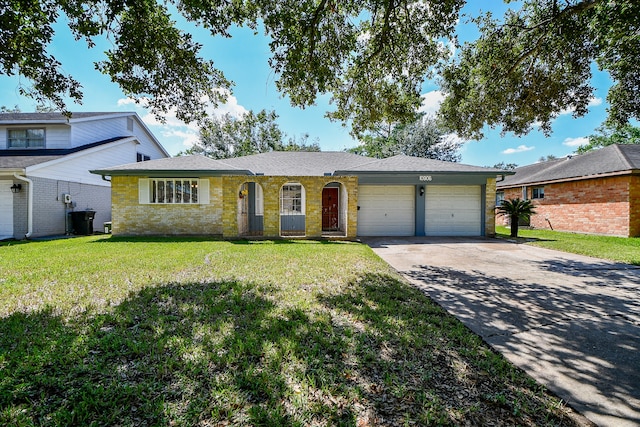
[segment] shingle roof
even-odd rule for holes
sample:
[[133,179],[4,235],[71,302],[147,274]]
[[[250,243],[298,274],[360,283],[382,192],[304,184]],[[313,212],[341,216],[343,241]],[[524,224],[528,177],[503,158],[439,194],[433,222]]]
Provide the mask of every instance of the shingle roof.
[[322,176],[328,173],[332,173],[336,170],[348,168],[375,160],[370,158],[346,152],[270,152],[224,160],[225,163],[241,168],[250,170],[254,173],[275,176]]
[[475,172],[496,174],[505,173],[502,170],[475,166],[452,162],[402,155],[398,155],[383,159],[371,159],[366,163],[345,169],[337,169],[341,172],[379,172],[400,173],[405,172],[409,173],[414,172],[441,172],[448,173],[457,172],[464,173]]
[[57,159],[73,153],[83,151],[95,147],[126,139],[132,138],[127,136],[120,136],[68,149],[14,149],[0,150],[0,168],[20,169]]
[[250,174],[250,171],[241,169],[235,166],[227,164],[219,160],[215,160],[201,155],[192,155],[188,156],[173,157],[133,163],[96,170],[90,172],[105,175],[115,175],[140,174],[150,172],[168,172],[177,171],[186,172],[206,172],[210,173],[215,172],[233,172]]
[[0,156],[0,169],[23,169],[27,167],[57,159],[63,157],[59,155],[54,155],[50,156]]
[[498,188],[502,188],[571,179],[586,178],[610,174],[635,171],[640,171],[640,145],[636,144],[622,145],[615,144],[595,151],[560,159],[532,164],[514,169],[515,175],[509,176],[497,184]]
[[181,172],[190,171],[194,172],[221,173],[231,172],[275,176],[320,176],[331,174],[386,173],[436,172],[449,173],[482,173],[491,175],[505,173],[501,170],[401,155],[385,159],[377,159],[344,152],[270,152],[253,155],[220,160],[215,160],[202,156],[187,156],[148,161],[98,170],[93,172],[104,175],[122,175],[130,173],[139,174],[146,172]]
[[[0,124],[16,124],[16,122],[29,122],[33,123],[42,122],[67,122],[68,118],[59,112],[48,112],[46,113],[0,113]],[[103,116],[127,114],[122,112],[71,112],[71,119],[78,119]]]

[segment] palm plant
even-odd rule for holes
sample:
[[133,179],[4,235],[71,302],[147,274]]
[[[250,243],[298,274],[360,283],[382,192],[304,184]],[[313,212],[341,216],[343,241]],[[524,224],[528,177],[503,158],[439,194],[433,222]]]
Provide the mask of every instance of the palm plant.
[[519,222],[522,219],[528,220],[535,212],[535,207],[531,201],[532,200],[522,200],[516,197],[515,199],[503,200],[500,206],[497,207],[498,214],[509,217],[510,221],[511,237],[517,237]]

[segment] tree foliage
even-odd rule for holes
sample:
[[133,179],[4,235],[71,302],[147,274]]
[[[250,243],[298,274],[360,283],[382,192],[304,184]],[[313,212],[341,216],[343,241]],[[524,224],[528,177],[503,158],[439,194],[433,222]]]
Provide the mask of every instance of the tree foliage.
[[435,118],[427,116],[422,116],[409,125],[397,124],[384,130],[380,129],[376,134],[370,133],[363,137],[360,145],[347,151],[358,154],[376,158],[384,158],[400,154],[454,162],[460,161],[461,156],[459,150],[463,143],[445,130]]
[[514,163],[510,163],[501,162],[497,163],[492,166],[486,166],[488,167],[496,169],[505,170],[512,170],[517,169],[518,165]]
[[215,106],[229,95],[233,84],[212,62],[201,57],[201,45],[176,25],[176,14],[209,30],[212,36],[229,37],[232,27],[244,26],[264,33],[270,41],[269,65],[274,69],[276,87],[297,107],[313,106],[319,96],[328,95],[335,109],[326,116],[351,126],[353,135],[362,136],[381,123],[410,123],[421,102],[422,83],[439,71],[446,98],[442,106],[442,116],[456,133],[465,139],[480,138],[486,125],[521,134],[527,133],[535,123],[548,133],[553,119],[568,108],[577,116],[585,114],[594,91],[590,85],[591,67],[594,63],[609,73],[614,83],[609,92],[610,119],[619,125],[640,116],[640,36],[640,2],[633,0],[523,0],[521,10],[511,11],[498,20],[488,13],[469,18],[481,31],[478,39],[461,46],[456,59],[449,63],[450,49],[446,44],[456,40],[455,28],[466,0],[312,0],[288,1],[258,0],[139,0],[4,0],[0,6],[0,74],[24,76],[20,92],[34,98],[38,104],[50,104],[65,112],[67,97],[81,103],[84,89],[56,58],[51,44],[58,31],[63,31],[65,22],[75,39],[91,48],[106,38],[111,46],[94,66],[122,88],[124,94],[148,106],[161,120],[170,109],[183,121],[205,120],[207,104]]
[[550,155],[542,156],[540,157],[538,161],[541,162],[545,162],[555,160],[559,159],[558,158],[558,157],[552,154],[548,154]]
[[581,154],[615,144],[640,144],[640,128],[629,124],[622,126],[615,126],[610,123],[606,123],[596,129],[596,133],[589,136],[589,140],[588,144],[581,145],[576,150],[576,154]]
[[272,151],[320,151],[319,145],[315,143],[307,144],[308,135],[305,135],[298,140],[289,137],[288,142],[284,143],[285,134],[280,130],[276,121],[278,116],[274,111],[263,110],[257,113],[250,111],[239,118],[235,118],[229,114],[208,119],[200,129],[200,141],[181,154],[201,154],[216,159],[230,158]]
[[562,112],[570,109],[575,117],[584,115],[594,95],[594,89],[591,85],[591,67],[595,62],[600,69],[608,71],[614,83],[608,94],[610,120],[621,125],[631,118],[640,118],[640,37],[637,32],[640,22],[640,2],[633,0],[524,0],[520,11],[509,10],[502,19],[496,19],[488,13],[473,19],[480,29],[479,39],[463,44],[456,60],[442,68],[441,83],[446,96],[440,111],[448,124],[461,136],[467,138],[482,138],[485,125],[492,127],[501,126],[503,132],[513,132],[518,135],[527,134],[536,123],[547,135],[551,130],[551,121]]
[[170,109],[176,109],[177,118],[187,121],[204,119],[204,102],[222,102],[232,84],[212,62],[200,58],[201,45],[193,41],[191,35],[178,29],[169,10],[176,10],[187,20],[206,27],[213,36],[229,37],[232,26],[246,26],[255,30],[262,29],[270,41],[271,56],[268,62],[276,74],[276,85],[281,92],[289,97],[293,105],[304,107],[314,104],[318,95],[330,94],[337,109],[328,115],[333,119],[351,122],[355,133],[369,128],[370,124],[386,120],[403,121],[412,116],[419,105],[421,85],[433,66],[449,55],[441,40],[451,37],[464,0],[427,0],[420,2],[410,0],[288,1],[258,0],[211,1],[195,0],[141,1],[117,0],[31,0],[4,0],[2,7],[0,42],[0,72],[8,75],[19,74],[33,83],[20,91],[40,101],[49,101],[61,109],[66,109],[65,96],[80,102],[83,97],[81,84],[65,72],[63,65],[51,53],[50,44],[60,27],[52,25],[64,17],[73,36],[93,48],[98,37],[106,37],[112,44],[104,59],[94,66],[118,84],[126,95],[146,104],[161,118]]

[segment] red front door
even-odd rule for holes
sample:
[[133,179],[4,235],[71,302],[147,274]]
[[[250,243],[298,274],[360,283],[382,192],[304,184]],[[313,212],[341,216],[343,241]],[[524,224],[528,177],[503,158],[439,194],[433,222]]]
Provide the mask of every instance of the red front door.
[[338,230],[339,226],[338,222],[339,212],[338,202],[339,198],[338,188],[332,187],[327,187],[323,189],[322,196],[322,209],[323,213],[322,218],[322,229],[326,231],[334,230]]

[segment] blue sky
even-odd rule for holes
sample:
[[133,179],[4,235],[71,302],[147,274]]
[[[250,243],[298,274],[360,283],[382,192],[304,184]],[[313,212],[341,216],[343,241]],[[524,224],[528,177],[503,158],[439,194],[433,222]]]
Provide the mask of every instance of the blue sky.
[[[215,63],[235,85],[228,104],[219,107],[217,111],[237,115],[249,110],[275,110],[279,116],[278,125],[287,135],[298,137],[308,132],[311,141],[318,141],[323,151],[335,151],[356,146],[357,142],[350,137],[348,128],[324,118],[325,112],[332,109],[328,95],[318,98],[317,105],[304,109],[291,107],[288,99],[282,96],[275,88],[276,76],[268,66],[269,50],[268,39],[260,34],[255,36],[252,30],[244,28],[233,29],[231,38],[213,38],[203,29],[189,26],[196,40],[203,44],[202,55]],[[592,84],[596,89],[588,115],[575,120],[570,113],[562,114],[554,121],[552,133],[548,138],[535,129],[523,138],[510,135],[501,136],[499,130],[487,130],[484,140],[466,142],[461,151],[463,163],[484,166],[490,166],[500,162],[524,165],[536,162],[542,155],[564,156],[572,152],[606,117],[606,93],[611,83],[607,74],[595,70]],[[186,125],[170,115],[163,125],[144,109],[130,102],[115,84],[94,69],[93,62],[104,59],[103,52],[110,47],[107,40],[99,40],[95,49],[87,50],[83,42],[74,41],[66,26],[61,22],[50,51],[63,65],[63,69],[78,79],[83,86],[84,100],[82,105],[69,104],[70,111],[136,111],[172,155],[184,150],[197,139],[197,128],[193,125]],[[35,101],[18,95],[20,84],[28,86],[28,82],[15,77],[0,76],[0,104],[8,107],[19,106],[23,112],[34,111]],[[434,112],[442,98],[435,82],[429,81],[423,85],[423,111]],[[465,8],[466,12],[475,15],[480,7],[486,8],[488,4],[497,16],[501,16],[506,7],[503,2],[471,0]],[[476,32],[464,24],[462,19],[459,29],[461,40],[473,38]]]

